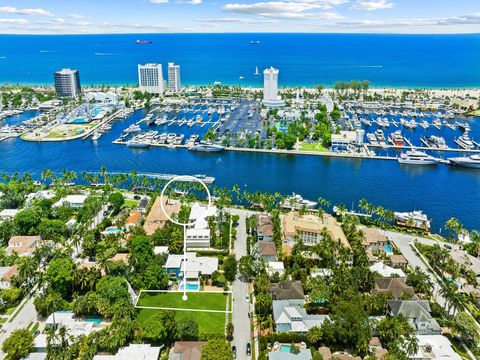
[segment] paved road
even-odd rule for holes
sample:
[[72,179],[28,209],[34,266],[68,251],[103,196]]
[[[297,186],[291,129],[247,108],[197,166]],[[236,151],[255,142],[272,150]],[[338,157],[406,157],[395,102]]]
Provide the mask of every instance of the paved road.
[[[237,359],[243,360],[250,358],[246,356],[246,345],[250,340],[250,319],[247,317],[250,310],[250,304],[246,302],[245,298],[248,293],[248,284],[238,279],[234,281],[232,286],[233,296],[233,313],[232,317],[234,326],[234,338],[231,344],[237,348]],[[246,231],[245,218],[252,212],[236,209],[228,209],[233,214],[239,215],[239,224],[237,230],[237,239],[234,244],[234,249],[235,255],[238,260],[247,254],[246,247]]]
[[[31,323],[37,321],[37,314],[33,302],[34,296],[28,299],[23,307],[15,317],[12,322],[7,322],[2,325],[0,336],[0,345],[3,344],[4,340],[9,337],[12,332],[18,329],[22,329],[27,327]],[[5,355],[0,349],[0,359],[4,359]]]

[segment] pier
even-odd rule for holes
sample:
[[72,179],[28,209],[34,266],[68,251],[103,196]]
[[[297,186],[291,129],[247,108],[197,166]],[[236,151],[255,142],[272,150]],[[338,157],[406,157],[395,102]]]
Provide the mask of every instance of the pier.
[[[367,146],[370,148],[391,149],[400,149],[398,150],[406,149],[410,149],[413,147],[418,150],[423,150],[451,152],[480,153],[480,149],[474,149],[452,148],[436,148],[421,146],[406,146],[388,145],[384,145],[368,144]],[[421,142],[425,144],[425,140],[421,140],[423,141]]]
[[98,128],[111,122],[119,118],[118,114],[122,113],[123,110],[119,110],[114,113],[110,115],[103,120],[101,121],[95,126],[88,130],[86,134],[84,136],[83,134],[82,140],[86,140],[88,138],[93,135],[93,134]]

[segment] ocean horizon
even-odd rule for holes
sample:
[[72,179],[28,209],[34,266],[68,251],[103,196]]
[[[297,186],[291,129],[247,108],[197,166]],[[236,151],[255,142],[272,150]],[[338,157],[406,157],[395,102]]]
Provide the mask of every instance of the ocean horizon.
[[[312,87],[320,83],[329,88],[337,81],[366,80],[375,88],[466,89],[480,87],[480,34],[437,35],[389,34],[227,33],[178,33],[174,34],[48,35],[0,35],[0,84],[38,85],[53,85],[53,72],[64,67],[77,68],[80,72],[82,85],[137,85],[137,64],[151,62],[166,64],[171,61],[181,65],[182,85],[208,85],[218,81],[224,84],[254,87],[263,87],[263,77],[254,75],[256,66],[260,71],[272,65],[280,70],[279,85]],[[139,45],[134,42],[138,39],[151,40],[151,44]],[[252,40],[261,42],[256,45],[250,44]]]

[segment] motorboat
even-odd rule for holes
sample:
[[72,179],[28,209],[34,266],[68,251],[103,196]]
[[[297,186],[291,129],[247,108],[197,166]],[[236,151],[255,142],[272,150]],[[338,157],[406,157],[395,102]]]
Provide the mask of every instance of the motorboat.
[[438,149],[443,149],[447,148],[447,146],[444,138],[439,136],[432,135],[427,138],[428,143],[433,147],[440,148]]
[[400,130],[398,130],[390,134],[389,138],[389,142],[393,144],[395,146],[403,146],[404,144],[404,142],[402,134]]
[[427,230],[430,229],[430,221],[427,216],[421,211],[413,211],[411,212],[394,212],[394,216],[397,224],[407,226],[419,228]]
[[202,142],[189,148],[190,151],[205,152],[221,152],[225,150],[225,147],[220,145],[215,144],[208,142]]
[[397,160],[400,164],[421,165],[437,165],[440,161],[440,160],[423,152],[419,151],[412,150],[405,153],[400,154]]
[[141,131],[141,129],[139,125],[133,124],[131,125],[122,131],[125,133],[130,133],[137,132]]
[[379,129],[378,128],[375,132],[375,136],[378,142],[378,143],[383,144],[385,143],[385,137],[383,131]]
[[468,157],[458,157],[450,158],[448,159],[450,164],[456,166],[468,168],[471,168],[480,169],[480,155],[476,154]]

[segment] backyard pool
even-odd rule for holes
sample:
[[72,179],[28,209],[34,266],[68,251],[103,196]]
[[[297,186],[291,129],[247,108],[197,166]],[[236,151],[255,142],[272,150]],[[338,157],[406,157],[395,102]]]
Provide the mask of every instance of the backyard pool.
[[122,232],[122,230],[120,228],[116,227],[107,227],[103,232],[103,234],[109,235],[112,234],[118,234]]
[[393,251],[391,246],[387,244],[384,248],[386,253],[388,256],[393,255]]
[[85,320],[86,322],[90,322],[95,324],[98,325],[102,323],[102,322],[101,318],[97,317],[86,317]]
[[[191,291],[199,291],[199,284],[194,282],[187,282],[186,285],[186,290]],[[179,288],[180,290],[184,290],[184,282],[180,283]]]
[[292,351],[292,345],[287,344],[284,344],[280,345],[280,352],[286,352],[291,353]]

